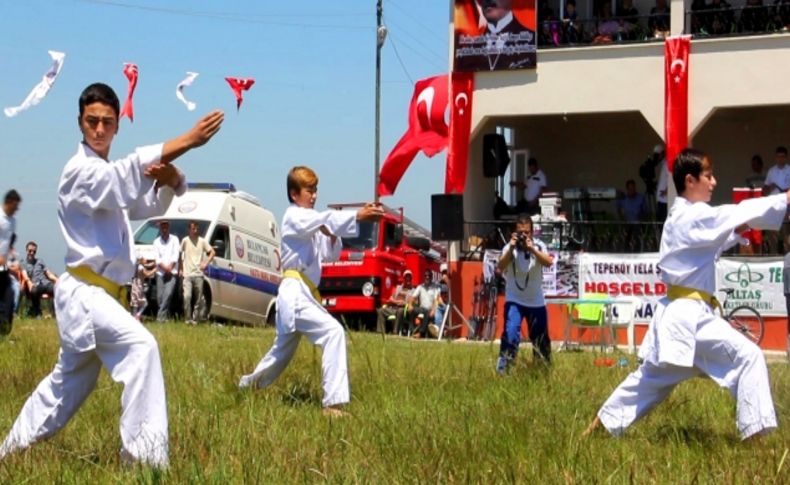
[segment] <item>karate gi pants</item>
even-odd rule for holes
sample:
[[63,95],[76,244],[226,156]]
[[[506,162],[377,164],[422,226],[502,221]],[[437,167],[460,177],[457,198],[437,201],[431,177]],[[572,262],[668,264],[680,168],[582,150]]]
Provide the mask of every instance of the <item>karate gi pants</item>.
[[[276,337],[272,347],[259,363],[252,374],[244,375],[239,382],[239,387],[248,387],[256,383],[258,388],[264,388],[272,384],[285,369],[296,352],[302,334],[313,344],[322,348],[322,386],[325,393],[321,404],[326,407],[348,403],[350,399],[345,334],[342,325],[327,312],[312,302],[301,306],[295,312],[295,331],[282,331],[282,326],[278,320]],[[298,298],[300,303],[306,299]]]
[[[43,379],[26,402],[9,434],[0,448],[0,458],[9,453],[26,448],[35,443],[54,435],[65,426],[94,388],[102,365],[107,369],[112,379],[125,385],[121,398],[122,410],[120,429],[122,444],[122,459],[163,467],[168,465],[168,425],[165,390],[158,346],[152,334],[129,314],[119,303],[102,290],[84,284],[65,274],[58,286],[67,285],[66,290],[73,290],[75,285],[83,286],[71,294],[71,299],[82,300],[67,304],[91,308],[88,317],[95,339],[95,349],[79,352],[61,347],[56,365],[50,375]],[[70,309],[61,307],[57,318],[69,318]]]
[[767,368],[763,354],[759,347],[735,330],[724,320],[717,318],[697,328],[693,367],[684,367],[668,364],[658,364],[647,360],[621,383],[603,405],[598,414],[602,424],[612,434],[617,436],[623,433],[627,427],[669,396],[673,388],[682,381],[705,374],[720,386],[729,390],[737,402],[736,417],[738,430],[742,439],[776,428],[777,424],[771,393]]

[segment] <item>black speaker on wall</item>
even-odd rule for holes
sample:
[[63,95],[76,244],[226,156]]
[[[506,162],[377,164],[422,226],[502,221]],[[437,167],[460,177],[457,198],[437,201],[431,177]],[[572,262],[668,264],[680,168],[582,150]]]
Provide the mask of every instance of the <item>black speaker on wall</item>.
[[464,230],[463,225],[463,198],[462,194],[434,194],[431,198],[431,207],[432,239],[438,241],[459,241],[463,239]]
[[492,178],[504,175],[510,162],[510,159],[505,138],[500,134],[485,134],[483,140],[483,172],[485,177]]

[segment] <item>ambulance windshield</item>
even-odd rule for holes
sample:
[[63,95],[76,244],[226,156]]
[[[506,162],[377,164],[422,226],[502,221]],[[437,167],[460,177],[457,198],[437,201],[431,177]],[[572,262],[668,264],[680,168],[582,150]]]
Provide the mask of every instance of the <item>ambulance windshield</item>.
[[[159,236],[159,230],[158,223],[164,219],[147,220],[135,233],[135,244],[146,245],[153,244],[154,240]],[[191,220],[183,219],[170,219],[170,233],[176,236],[181,240],[188,235],[188,226]],[[209,225],[209,221],[201,220],[195,220],[198,225],[198,234],[202,237],[206,238],[206,232]]]
[[358,235],[356,237],[346,238],[342,238],[344,249],[361,250],[376,248],[378,244],[378,228],[379,226],[377,222],[360,222]]

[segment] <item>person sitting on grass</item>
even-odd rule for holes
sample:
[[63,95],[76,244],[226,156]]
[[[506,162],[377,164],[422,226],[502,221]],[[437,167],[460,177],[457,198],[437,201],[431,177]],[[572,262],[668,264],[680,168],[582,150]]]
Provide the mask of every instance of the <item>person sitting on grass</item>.
[[667,398],[677,384],[693,377],[706,375],[719,385],[729,390],[737,402],[736,417],[738,431],[743,440],[776,428],[777,424],[771,393],[768,372],[764,357],[759,347],[732,327],[720,314],[721,307],[714,295],[716,287],[716,261],[723,251],[742,241],[739,234],[749,228],[778,228],[783,221],[790,198],[790,191],[770,196],[745,200],[738,204],[712,207],[708,204],[716,184],[711,160],[705,153],[692,149],[685,149],[677,157],[671,174],[678,194],[663,230],[658,264],[662,281],[668,285],[667,296],[660,300],[639,352],[642,362],[638,369],[628,375],[605,402],[583,435],[588,435],[601,425],[614,436],[622,434],[629,426]]
[[342,408],[350,399],[344,327],[324,308],[318,288],[320,281],[322,261],[333,261],[339,257],[342,246],[341,237],[355,237],[359,230],[358,222],[379,220],[384,214],[380,204],[368,203],[356,212],[332,210],[319,212],[314,209],[317,197],[318,175],[308,167],[298,166],[289,170],[287,178],[287,193],[290,204],[283,217],[281,235],[283,279],[279,287],[276,304],[276,335],[273,345],[251,374],[241,376],[239,388],[255,387],[262,388],[271,385],[284,370],[295,354],[302,334],[312,343],[322,348],[322,382],[324,390],[323,411],[326,416],[342,416],[346,414]]

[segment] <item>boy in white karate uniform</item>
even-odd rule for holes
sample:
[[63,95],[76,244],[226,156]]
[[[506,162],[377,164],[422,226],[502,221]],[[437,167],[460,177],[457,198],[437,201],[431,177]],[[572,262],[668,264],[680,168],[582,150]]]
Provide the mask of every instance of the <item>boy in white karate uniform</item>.
[[677,384],[689,378],[706,375],[719,385],[729,390],[737,402],[736,418],[739,435],[744,439],[773,430],[777,425],[765,359],[759,347],[734,329],[715,311],[719,304],[715,297],[715,262],[723,251],[744,240],[738,234],[750,228],[777,229],[783,221],[790,196],[790,192],[744,201],[736,205],[708,206],[716,182],[709,157],[698,151],[686,148],[675,160],[672,176],[678,193],[663,230],[659,263],[661,278],[668,286],[667,296],[660,301],[640,350],[642,364],[621,383],[603,405],[584,434],[588,434],[602,424],[612,435],[619,436],[630,425],[666,398]]
[[342,246],[339,237],[354,237],[358,232],[357,221],[377,221],[384,213],[379,205],[370,203],[355,212],[334,210],[319,212],[314,210],[317,194],[318,176],[308,167],[297,166],[290,170],[287,177],[287,193],[291,204],[284,213],[282,227],[282,257],[283,279],[278,290],[275,340],[272,347],[259,363],[253,372],[240,378],[239,387],[243,388],[255,385],[261,389],[272,384],[287,366],[295,353],[302,335],[322,349],[322,382],[324,393],[322,404],[325,414],[332,416],[343,415],[342,406],[350,401],[350,391],[348,378],[345,336],[342,325],[323,308],[317,288],[320,282],[322,261],[332,261],[338,259]]
[[204,117],[188,132],[168,142],[139,148],[125,158],[110,162],[108,158],[112,140],[118,131],[119,103],[117,96],[108,85],[97,83],[87,87],[80,96],[78,123],[84,138],[76,153],[65,166],[59,183],[58,218],[67,246],[66,262],[67,271],[59,280],[55,290],[55,304],[61,349],[55,367],[30,396],[0,449],[0,458],[52,436],[65,426],[94,388],[102,365],[106,368],[114,381],[124,383],[120,429],[122,441],[121,459],[161,467],[168,465],[168,428],[165,392],[157,340],[123,307],[127,303],[124,285],[133,277],[136,266],[130,221],[164,214],[175,193],[180,194],[187,188],[184,176],[171,162],[189,150],[204,145],[219,129],[224,116],[218,110]]

